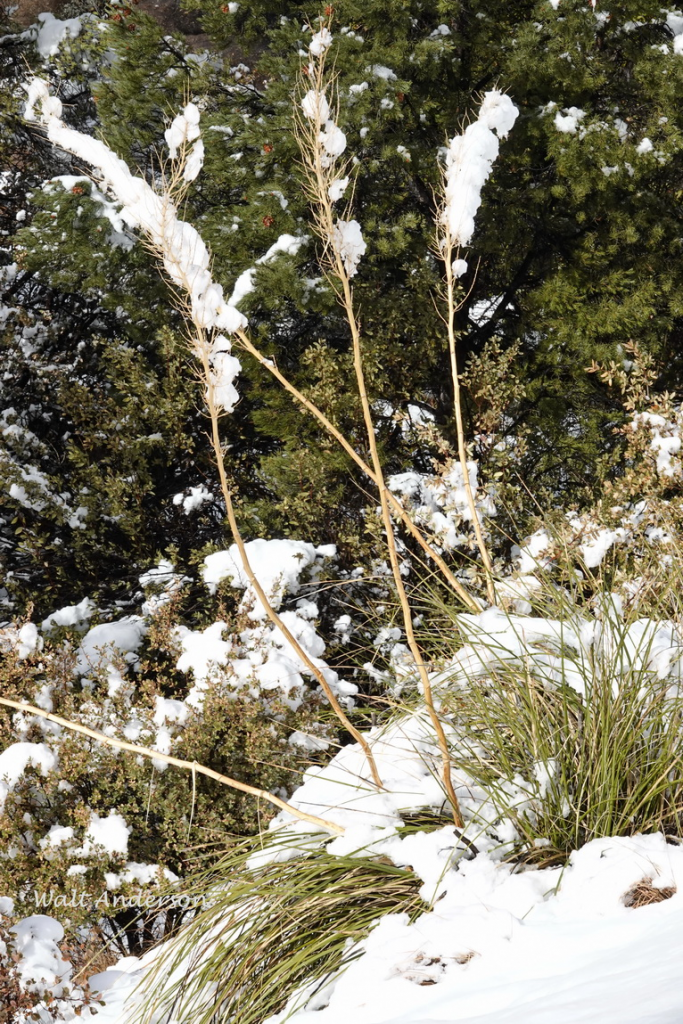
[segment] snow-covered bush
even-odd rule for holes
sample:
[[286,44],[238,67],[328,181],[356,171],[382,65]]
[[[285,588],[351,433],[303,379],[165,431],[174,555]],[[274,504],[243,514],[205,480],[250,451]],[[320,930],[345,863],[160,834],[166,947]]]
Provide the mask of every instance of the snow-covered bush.
[[[243,611],[236,610],[233,594],[245,588],[228,550],[208,556],[204,564],[205,613],[217,602],[224,616],[196,628],[183,624],[183,580],[164,562],[141,579],[147,595],[141,613],[93,624],[99,615],[92,601],[56,611],[37,628],[33,623],[0,632],[4,653],[0,679],[1,696],[34,704],[73,722],[236,777],[286,795],[302,765],[319,756],[335,741],[335,731],[320,722],[326,716],[319,692],[271,624],[253,615],[254,601],[245,594]],[[15,897],[14,915],[47,912],[72,928],[107,921],[105,930],[125,952],[139,951],[182,918],[166,891],[192,871],[196,855],[218,857],[227,838],[259,831],[272,813],[248,796],[198,776],[168,768],[164,763],[135,757],[67,731],[50,722],[20,713],[1,715],[0,794],[0,837],[10,856],[0,859],[0,890]],[[284,618],[346,704],[352,705],[356,686],[340,679],[324,662],[325,645],[316,628],[312,587],[296,598],[303,579],[311,575],[301,552],[319,572],[323,557],[311,545],[266,541],[259,573]],[[145,910],[145,900],[158,894],[159,904]],[[224,577],[216,600],[209,596]]]
[[[618,596],[606,593],[589,609],[573,606],[568,599],[560,618],[515,615],[492,609],[477,616],[460,616],[457,625],[466,643],[443,673],[443,699],[458,737],[453,753],[457,766],[490,796],[476,812],[481,831],[497,834],[501,845],[524,860],[542,863],[564,862],[571,852],[598,837],[653,832],[680,835],[683,789],[680,756],[683,697],[681,693],[683,636],[676,622],[647,619],[627,610]],[[533,597],[542,600],[541,587]]]

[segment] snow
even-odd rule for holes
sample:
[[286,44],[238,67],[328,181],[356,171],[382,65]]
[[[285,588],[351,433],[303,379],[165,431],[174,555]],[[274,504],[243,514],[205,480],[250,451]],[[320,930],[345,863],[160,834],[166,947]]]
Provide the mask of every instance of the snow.
[[172,160],[176,159],[180,150],[184,149],[190,142],[197,140],[187,155],[183,169],[183,179],[188,182],[195,180],[203,166],[204,156],[204,145],[200,138],[200,113],[198,107],[193,103],[188,103],[180,114],[175,117],[170,127],[164,133],[166,142],[169,149],[169,155]]
[[[68,127],[61,119],[62,105],[59,99],[50,95],[47,82],[35,77],[27,87],[26,120],[37,120],[46,130],[49,141],[93,167],[106,189],[113,193],[122,208],[121,217],[127,225],[142,231],[161,255],[164,268],[173,284],[184,291],[188,299],[193,320],[203,330],[220,329],[232,334],[248,325],[246,319],[235,307],[224,301],[222,287],[211,280],[209,251],[196,228],[178,218],[176,209],[169,196],[155,192],[143,178],[133,175],[127,166],[102,142]],[[240,368],[239,361],[233,357],[230,361],[223,360],[212,383],[218,390],[218,406],[228,412],[232,411],[238,398],[233,382]],[[198,131],[198,110],[194,104],[188,104],[169,129],[172,150]],[[201,159],[201,150],[195,150],[191,171],[197,170]],[[205,356],[204,341],[198,337],[196,344],[200,358]],[[222,339],[223,348],[229,348],[228,339]]]
[[[425,527],[443,549],[449,550],[469,544],[471,538],[467,526],[473,519],[464,482],[462,467],[458,461],[453,461],[437,476],[410,471],[392,476],[387,481],[390,490],[404,498],[404,504],[417,524]],[[489,492],[479,487],[477,462],[469,461],[467,467],[470,488],[475,499],[475,506],[480,522],[496,514],[495,505]]]
[[183,179],[188,182],[194,181],[197,177],[203,165],[205,153],[203,140],[198,140],[194,145],[187,158],[183,171]]
[[[464,1021],[486,1024],[674,1023],[683,1019],[683,994],[678,976],[683,946],[683,847],[659,834],[598,838],[572,853],[567,864],[538,870],[505,861],[517,834],[512,816],[499,820],[492,796],[461,771],[453,778],[472,844],[446,821],[434,830],[402,828],[413,811],[445,812],[439,753],[400,628],[385,622],[377,627],[374,646],[390,658],[396,696],[404,682],[412,682],[411,702],[368,733],[384,788],[371,785],[366,755],[358,744],[348,743],[325,765],[308,767],[291,803],[343,825],[345,834],[332,839],[284,811],[270,825],[274,844],[255,847],[252,865],[309,853],[324,844],[331,856],[378,856],[414,872],[428,907],[412,923],[406,914],[385,914],[354,949],[355,960],[306,1001],[300,992],[268,1024],[431,1024]],[[683,633],[676,620],[624,619],[622,598],[608,593],[588,606],[570,607],[564,619],[535,614],[541,574],[552,568],[556,541],[542,528],[516,549],[514,572],[496,585],[501,606],[456,618],[457,652],[430,673],[438,704],[476,680],[510,665],[525,669],[550,688],[565,683],[584,695],[600,667],[609,663],[616,689],[626,672],[667,681],[668,693],[681,692]],[[212,595],[223,580],[243,592],[238,616],[197,629],[177,626],[178,672],[193,672],[194,682],[184,700],[155,695],[145,722],[132,706],[129,719],[106,727],[137,739],[146,729],[157,751],[168,754],[187,723],[195,719],[212,684],[249,693],[270,692],[296,710],[314,681],[254,594],[236,545],[205,558],[201,577]],[[120,206],[121,229],[136,227],[164,251],[167,274],[188,296],[195,322],[207,331],[233,333],[247,323],[236,306],[254,289],[255,266],[239,275],[229,301],[211,276],[208,250],[194,228],[180,220],[169,198],[155,193],[100,142],[72,131],[61,120],[61,103],[36,80],[28,89],[27,118],[41,105],[40,119],[52,141],[93,166]],[[301,593],[336,549],[291,539],[255,539],[246,544],[249,563],[266,593],[283,621],[344,703],[351,707],[357,688],[327,666],[311,589]],[[86,628],[97,607],[88,598],[54,612],[41,623],[45,634],[65,625],[87,630],[78,648],[78,672],[106,671],[109,699],[135,690],[110,660],[132,663],[150,625],[146,619],[184,583],[168,558],[139,577],[140,586],[161,589],[135,614]],[[476,121],[450,142],[447,158],[445,228],[454,246],[469,245],[482,191],[500,147],[519,113],[509,97],[495,90],[485,95]],[[410,470],[390,477],[389,485],[444,549],[471,546],[471,514],[461,465],[454,463],[431,475]],[[12,928],[20,978],[62,997],[72,969],[59,951],[63,928],[49,917],[34,915]],[[157,865],[127,860],[131,828],[116,810],[101,816],[87,807],[90,818],[78,856],[88,858],[104,852],[124,865],[105,874],[107,888],[154,884],[162,875]],[[135,988],[158,953],[139,960],[130,956],[89,981],[106,1002],[98,1010],[99,1024],[132,1024],[137,1018]],[[608,526],[569,512],[565,518],[569,540],[587,568],[598,569],[615,545],[626,543],[645,514],[644,502],[626,514],[623,525]],[[631,428],[644,431],[652,465],[663,480],[680,476],[682,409],[634,414]],[[0,754],[0,805],[30,765],[45,774],[57,768],[58,756],[47,743],[17,742]],[[199,109],[189,102],[165,132],[171,159],[186,156],[184,180],[194,180],[203,162]],[[210,394],[221,409],[232,410],[239,398],[233,382],[241,369],[228,336],[216,333],[209,340]],[[313,89],[302,100],[303,115],[314,120],[328,169],[345,150],[347,138],[330,117],[327,98]],[[352,277],[367,248],[358,221],[336,223],[332,242]],[[35,467],[26,466],[9,493],[32,509],[40,509],[50,481]],[[31,622],[0,631],[0,643],[22,658],[42,649],[39,629]],[[74,828],[55,824],[35,844],[46,861],[73,851]],[[636,909],[626,906],[626,893],[644,879],[674,894],[659,904]],[[480,520],[495,514],[494,493],[478,485],[476,462],[465,465]],[[172,498],[188,514],[213,497],[202,483]],[[312,754],[331,745],[324,736],[297,729],[287,742]],[[586,112],[572,106],[554,114],[557,131],[574,135]],[[283,234],[256,265],[282,254],[295,255],[305,237]],[[536,762],[531,783],[540,794],[552,783],[555,763]],[[333,38],[324,27],[310,39],[310,56],[323,57]],[[524,807],[530,784],[516,778],[509,785],[510,806]],[[443,718],[452,750],[466,747],[454,713]],[[355,628],[350,615],[339,615],[332,628],[343,644]],[[671,13],[666,19],[677,40],[683,53],[683,16]],[[327,194],[334,203],[343,197],[349,178],[331,180]],[[397,80],[391,69],[378,64],[368,69],[382,81]],[[649,527],[650,543],[672,540],[661,527]],[[34,700],[51,708],[51,688],[43,684]],[[465,259],[451,264],[456,279],[468,272]],[[44,45],[57,28],[43,15]],[[411,420],[429,422],[428,414],[414,406]],[[442,24],[430,36],[444,39],[451,31]],[[653,144],[645,137],[636,152],[651,153]],[[12,912],[11,900],[2,898],[0,912]],[[78,863],[68,870],[73,876],[89,869]]]
[[376,64],[367,68],[366,70],[378,78],[388,82],[397,80],[397,75],[393,70],[383,65]]
[[58,627],[79,627],[91,617],[96,610],[95,604],[89,597],[85,597],[79,604],[64,607],[48,615],[42,622],[41,629],[48,634]]
[[579,123],[586,116],[584,111],[572,105],[572,107],[564,109],[562,115],[558,112],[555,116],[554,123],[558,131],[568,134],[576,134]]
[[[307,687],[303,675],[310,675],[310,670],[296,654],[282,633],[269,622],[257,621],[253,627],[243,629],[236,635],[229,632],[227,623],[219,620],[200,632],[179,626],[176,632],[183,652],[177,662],[178,671],[193,671],[195,683],[184,702],[188,708],[201,709],[209,686],[223,677],[235,688],[246,688],[254,695],[262,691],[279,691],[289,706],[295,709],[300,705]],[[325,678],[331,689],[347,705],[358,691],[356,685],[342,680],[324,661],[325,644],[309,619],[317,614],[317,607],[307,602],[309,608],[280,612],[281,620]]]
[[445,186],[446,201],[442,220],[454,246],[468,246],[474,232],[474,219],[481,203],[481,192],[499,152],[499,139],[505,138],[513,126],[518,114],[518,110],[507,95],[493,89],[484,95],[477,120],[470,124],[462,135],[454,137],[450,142],[446,157]]
[[327,120],[323,130],[320,134],[320,140],[325,151],[329,157],[335,158],[343,154],[346,148],[346,136],[332,120]]
[[180,148],[199,137],[200,133],[199,121],[201,116],[195,103],[188,103],[181,114],[177,115],[169,128],[164,134],[169,151],[170,159],[176,159]]
[[[16,656],[21,660],[42,649],[42,640],[39,636],[37,627],[33,623],[27,622],[16,632],[16,636],[12,638]],[[7,631],[2,631],[3,635],[7,635]]]
[[673,622],[641,619],[628,623],[622,619],[620,598],[613,594],[595,610],[600,614],[583,616],[578,613],[561,620],[538,616],[514,615],[494,607],[477,614],[461,614],[457,624],[465,644],[433,683],[436,688],[444,684],[466,686],[469,680],[484,677],[506,665],[526,665],[551,688],[566,684],[585,695],[604,662],[614,659],[609,671],[622,673],[647,672],[659,679],[671,678],[673,683],[683,679],[681,656],[683,649],[683,634]]
[[[675,1024],[683,1014],[678,965],[683,948],[683,847],[658,834],[597,838],[572,854],[566,865],[524,870],[504,858],[515,836],[513,824],[498,821],[488,793],[461,771],[453,779],[476,854],[447,822],[432,831],[402,829],[410,812],[445,809],[438,752],[429,718],[420,704],[367,733],[385,789],[370,785],[366,757],[357,743],[342,747],[327,765],[309,767],[291,803],[343,825],[346,833],[330,841],[310,824],[280,813],[270,827],[276,845],[263,845],[252,857],[251,866],[304,854],[325,842],[330,855],[383,857],[416,873],[427,908],[411,923],[405,914],[384,914],[354,950],[358,956],[307,1003],[302,989],[269,1024],[346,1024],[443,1024],[453,1021],[590,1024],[598,1019],[610,1024]],[[562,621],[490,608],[478,615],[458,615],[457,626],[463,645],[432,681],[438,698],[445,683],[452,690],[505,664],[519,663],[550,684],[560,680],[581,689],[601,657],[619,657],[614,677],[637,668],[680,683],[682,638],[675,623],[646,619],[624,622],[617,598],[599,608],[578,610]],[[284,639],[267,623],[258,620],[237,635],[222,621],[202,631],[177,630],[183,650],[178,669],[195,671],[196,686],[185,701],[157,696],[153,721],[159,733],[182,728],[192,708],[201,706],[202,687],[216,663],[228,671],[234,684],[275,688],[294,699],[304,683]],[[297,542],[251,541],[251,554],[261,579],[281,601],[285,586],[296,599],[303,569],[310,570],[332,551]],[[134,990],[159,953],[140,959],[128,957],[90,982],[106,1001],[98,1015],[101,1024],[133,1024],[138,1003]],[[129,829],[121,814],[92,814],[81,855],[91,857],[100,843],[110,855],[126,857]],[[53,946],[61,937],[55,922],[38,927],[41,947],[32,947],[37,925],[26,925],[27,964],[43,962],[45,975],[59,985]],[[325,647],[310,621],[316,610],[310,601],[301,601],[295,610],[281,613],[312,657],[321,658]],[[209,586],[225,578],[244,588],[248,582],[232,548],[204,566]],[[105,876],[111,891],[126,883],[153,884],[159,876],[156,865],[131,862]],[[627,893],[643,880],[674,894],[657,904],[634,909],[626,904]],[[523,604],[537,591],[538,581],[529,574],[507,580],[509,599]],[[522,550],[536,568],[550,546],[548,535],[538,530]],[[56,826],[39,843],[46,854],[73,839],[72,830]],[[326,738],[297,730],[288,741],[311,753],[326,747]],[[539,791],[548,784],[554,769],[550,763],[536,766]],[[443,721],[453,748],[463,741],[447,717]],[[352,622],[347,614],[336,621],[337,633],[347,632]],[[511,784],[511,802],[520,805],[525,793]],[[415,481],[405,480],[402,492],[409,492]]]
[[496,582],[496,592],[498,599],[504,608],[509,609],[521,615],[530,615],[532,610],[531,600],[540,594],[542,587],[540,582],[534,575],[521,575]]
[[345,178],[334,180],[328,189],[328,194],[330,199],[333,203],[336,202],[343,197],[349,182],[349,177],[343,177]]
[[97,211],[98,215],[108,220],[111,226],[111,230],[107,240],[110,245],[130,250],[134,244],[134,240],[119,209],[116,204],[108,200],[88,177],[74,175],[57,175],[45,182],[42,187],[43,191],[47,193],[52,192],[57,183],[66,191],[70,192],[81,187],[83,183],[87,183],[90,190],[90,197],[97,205]]
[[334,224],[332,241],[335,250],[343,261],[346,272],[349,277],[355,276],[361,257],[365,254],[367,246],[362,234],[361,225],[354,219],[349,221],[340,219]]
[[139,577],[139,583],[142,588],[154,587],[155,591],[147,597],[141,608],[143,616],[153,616],[179,592],[185,583],[189,582],[189,578],[176,573],[174,564],[167,559],[161,559],[156,566]]
[[39,54],[44,59],[53,56],[57,53],[62,42],[67,38],[74,39],[80,34],[82,27],[82,19],[78,17],[65,20],[58,20],[52,13],[46,12],[38,15],[38,20],[40,24],[35,41]]
[[679,55],[683,54],[683,16],[679,10],[675,10],[668,12],[661,12],[666,14],[666,23],[673,36],[673,48],[674,54]]
[[76,853],[81,856],[90,856],[98,854],[102,849],[110,855],[127,856],[128,842],[131,831],[121,814],[112,811],[107,817],[100,817],[96,812],[91,811],[90,821],[85,834],[83,847]]
[[81,675],[87,675],[97,671],[117,655],[125,655],[128,662],[136,661],[135,653],[139,647],[148,627],[141,616],[129,616],[112,622],[103,623],[93,627],[86,633],[78,649],[77,670]]
[[14,787],[29,766],[39,768],[43,776],[57,767],[57,757],[50,747],[45,743],[17,742],[9,745],[0,755],[0,814],[3,811],[8,794]]
[[542,529],[537,531],[528,538],[521,547],[513,548],[513,555],[517,560],[517,567],[520,573],[525,574],[530,573],[539,568],[546,568],[551,564],[551,560],[545,555],[553,550],[553,543],[550,536],[546,530]]
[[331,745],[328,741],[321,737],[302,732],[297,730],[289,735],[288,742],[290,745],[299,747],[310,752],[316,752],[328,749]]
[[330,115],[330,110],[328,102],[324,94],[316,90],[309,90],[303,98],[301,102],[301,106],[304,114],[308,119],[316,121],[322,124],[326,123],[329,119]]
[[329,47],[333,40],[333,36],[327,28],[323,27],[320,31],[314,34],[309,45],[309,51],[313,57],[320,57]]
[[196,486],[191,486],[187,495],[181,492],[173,496],[173,505],[182,505],[184,513],[188,515],[200,507],[205,503],[214,501],[214,497],[213,493],[209,491],[203,483]]
[[237,403],[239,396],[233,383],[241,367],[239,360],[229,352],[225,350],[228,346],[227,338],[219,335],[212,349],[209,379],[213,393],[212,397],[218,410],[232,411]]
[[606,554],[618,540],[622,539],[625,535],[625,530],[622,528],[611,530],[605,528],[599,531],[598,535],[589,542],[581,545],[581,549],[585,564],[589,568],[595,568],[601,564]]
[[[596,839],[572,854],[566,866],[521,870],[503,860],[494,840],[479,833],[476,856],[462,846],[451,824],[429,832],[398,833],[406,815],[412,808],[442,808],[443,794],[435,774],[435,748],[429,725],[415,713],[369,735],[386,790],[380,793],[366,783],[367,763],[358,745],[343,747],[326,767],[311,767],[292,801],[314,813],[324,811],[348,830],[326,846],[329,854],[388,856],[394,864],[406,866],[420,878],[427,909],[411,923],[406,914],[385,914],[355,948],[356,958],[322,990],[310,989],[308,1006],[302,989],[268,1024],[282,1024],[287,1018],[298,1024],[426,1024],[455,1021],[524,1024],[591,1024],[598,1019],[608,1024],[675,1024],[683,1014],[683,994],[678,979],[683,929],[683,848],[658,834]],[[105,999],[101,1023],[132,1024],[135,1010],[134,984],[144,979],[147,960],[128,958],[96,979],[95,986]],[[627,906],[627,893],[645,879],[656,888],[676,891],[662,902],[635,909]],[[282,813],[272,826],[300,836],[300,854],[320,841],[308,825]],[[253,855],[252,865],[298,855],[281,832],[281,842]],[[463,778],[457,782],[466,818],[470,820],[484,794]]]
[[[442,880],[446,894],[433,909],[411,925],[406,914],[384,916],[359,948],[363,952],[331,987],[328,1006],[295,1013],[290,1019],[298,1024],[341,1024],[351,1019],[357,1024],[427,1024],[456,1021],[480,1024],[591,1024],[673,1024],[683,1016],[683,999],[675,967],[683,918],[683,898],[677,895],[659,904],[634,910],[624,907],[623,894],[645,875],[652,874],[659,885],[683,884],[683,853],[677,847],[667,847],[662,836],[656,835],[624,840],[596,840],[574,855],[565,873],[559,869],[513,874],[484,855],[462,864],[458,873]],[[271,1024],[284,1020],[285,1012],[271,1019]]]
[[25,989],[32,989],[40,994],[50,992],[56,999],[68,993],[67,983],[72,973],[71,965],[63,959],[59,944],[64,938],[64,930],[58,922],[44,915],[34,915],[20,921],[9,930],[14,937],[13,943],[17,960],[16,969],[22,985]]
[[209,679],[216,666],[226,665],[232,646],[230,642],[223,639],[223,632],[228,629],[225,622],[219,621],[212,624],[203,631],[193,631],[185,627],[178,627],[177,634],[183,652],[177,662],[176,668],[182,672],[193,671],[196,685],[191,689],[185,702],[188,707],[200,707],[203,702]]
[[236,308],[255,288],[256,266],[266,264],[270,262],[279,254],[295,256],[301,247],[308,239],[307,235],[296,236],[284,232],[270,247],[265,254],[258,259],[255,266],[246,270],[238,277],[229,300],[229,305]]
[[634,415],[631,426],[633,430],[644,429],[650,432],[650,448],[655,456],[657,473],[661,476],[668,477],[680,476],[681,470],[681,461],[675,457],[681,450],[681,430],[683,426],[683,407],[678,407],[674,412],[673,418],[667,419],[660,414],[649,412],[641,412]]
[[[248,560],[256,578],[274,607],[279,608],[285,593],[295,594],[299,591],[301,573],[324,557],[333,557],[335,553],[334,546],[316,547],[307,542],[283,539],[262,540],[256,539],[245,544]],[[249,581],[236,544],[227,550],[219,551],[205,558],[202,577],[210,592],[215,593],[218,583],[228,578],[233,586],[247,590],[247,604],[257,596],[251,593]],[[256,602],[250,614],[252,618],[265,618],[266,613],[260,602]]]
[[74,829],[69,826],[64,826],[52,825],[48,833],[40,840],[39,844],[41,848],[49,856],[50,849],[57,847],[74,839]]
[[160,875],[167,882],[179,881],[177,876],[167,868],[160,869],[159,865],[136,862],[131,861],[127,863],[124,869],[118,872],[105,872],[105,879],[108,890],[114,891],[124,885],[136,882],[140,885],[147,886],[158,883]]

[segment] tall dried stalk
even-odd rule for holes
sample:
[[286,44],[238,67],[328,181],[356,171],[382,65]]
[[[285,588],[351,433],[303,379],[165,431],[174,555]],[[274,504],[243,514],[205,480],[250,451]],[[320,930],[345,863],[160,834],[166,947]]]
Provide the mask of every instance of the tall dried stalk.
[[[176,301],[188,325],[192,325],[190,344],[198,362],[199,376],[204,387],[205,402],[211,423],[210,438],[219,475],[221,491],[225,504],[229,524],[246,575],[252,588],[271,622],[282,634],[293,650],[319,684],[339,721],[360,745],[366,757],[373,781],[377,788],[382,789],[383,785],[370,746],[364,736],[351,722],[345,713],[322,671],[314,662],[278,614],[253,571],[235,513],[232,493],[225,466],[225,459],[219,431],[220,410],[216,400],[214,379],[210,364],[212,345],[205,329],[193,316],[192,307],[185,297],[191,294],[190,281],[183,281],[184,294],[176,292]],[[170,175],[164,175],[165,192],[177,207],[187,188],[182,175],[184,159],[187,155],[183,146],[178,160],[174,162]],[[165,254],[153,244],[149,247],[161,257]]]
[[264,800],[291,814],[296,818],[316,825],[334,835],[342,835],[345,831],[343,827],[335,823],[303,811],[267,791],[224,775],[196,762],[192,762],[109,736],[97,730],[65,719],[36,706],[0,697],[0,704],[22,712],[44,718],[70,731],[84,735],[110,747],[127,751],[149,759],[160,760],[167,764],[190,770],[195,774],[201,774],[231,788]]
[[202,379],[205,385],[205,400],[211,423],[211,441],[218,470],[222,495],[225,502],[229,524],[248,580],[270,621],[283,635],[298,657],[316,679],[339,720],[360,745],[366,757],[374,783],[379,789],[383,788],[374,757],[366,739],[349,720],[320,668],[316,665],[273,607],[252,568],[235,514],[230,485],[226,473],[224,455],[219,432],[219,411],[215,397],[215,389],[210,364],[210,348],[203,329],[195,323],[196,337],[195,352],[200,361]]
[[[307,410],[340,445],[361,470],[376,486],[378,482],[373,470],[343,435],[316,405],[296,388],[273,363],[258,350],[243,330],[239,330],[236,335],[243,348],[265,368],[299,404]],[[427,556],[434,561],[447,582],[471,612],[478,613],[481,609],[477,601],[454,575],[443,559],[427,540],[393,493],[387,489],[387,496],[394,512],[424,551]]]
[[[179,144],[179,157],[169,164],[162,164],[163,192],[157,193],[143,180],[134,181],[130,171],[105,145],[67,127],[61,120],[61,104],[57,101],[59,112],[54,114],[54,103],[43,109],[43,121],[50,137],[67,151],[82,159],[85,142],[85,158],[101,162],[95,166],[107,168],[103,173],[123,187],[128,198],[120,202],[135,202],[135,218],[151,251],[156,254],[173,283],[178,306],[190,327],[190,345],[197,358],[211,422],[211,440],[217,463],[228,518],[246,575],[272,624],[279,630],[310,674],[317,680],[339,720],[359,744],[366,756],[373,781],[377,788],[383,788],[374,757],[366,739],[350,722],[322,672],[278,615],[253,572],[236,519],[219,436],[219,413],[211,367],[212,339],[219,333],[212,328],[210,338],[194,308],[192,283],[188,275],[198,270],[188,259],[187,244],[204,245],[194,229],[181,234],[182,242],[179,247],[175,232],[182,227],[176,216],[177,203],[182,200],[186,189],[185,171],[187,167],[189,132],[185,131],[185,141]],[[30,103],[45,102],[50,99],[46,83],[36,78],[29,89]]]
[[455,317],[458,307],[455,301],[454,275],[453,271],[454,249],[448,231],[444,231],[443,248],[439,246],[445,262],[447,311],[446,322],[447,327],[456,424],[458,455],[463,477],[463,481],[476,539],[484,567],[488,600],[492,605],[496,603],[496,598],[491,560],[481,527],[469,476],[463,424],[461,394],[456,349]]
[[[314,662],[276,611],[253,570],[235,514],[232,492],[225,467],[225,459],[219,431],[220,410],[215,395],[216,390],[211,365],[212,342],[206,330],[195,318],[188,297],[192,291],[190,282],[184,276],[183,268],[178,268],[182,291],[176,290],[175,294],[178,307],[191,329],[189,339],[191,348],[197,360],[199,376],[204,388],[205,402],[211,425],[210,438],[219,475],[222,496],[224,500],[229,524],[247,579],[269,620],[282,634],[296,655],[319,684],[339,721],[361,747],[366,757],[374,785],[379,789],[384,789],[369,742],[350,721],[320,668]],[[186,188],[182,173],[187,150],[183,145],[177,160],[172,164],[171,173],[164,175],[164,194],[177,206],[184,194]],[[164,252],[156,243],[148,241],[149,248],[163,261]]]
[[[435,707],[430,678],[414,630],[411,608],[402,577],[391,517],[389,495],[379,454],[365,379],[359,322],[355,310],[349,274],[335,238],[335,215],[329,193],[330,184],[341,174],[326,158],[321,138],[322,123],[319,103],[316,117],[305,119],[298,114],[295,121],[308,193],[314,215],[316,230],[321,240],[330,283],[344,309],[351,332],[355,374],[361,404],[374,477],[379,493],[382,518],[392,572],[399,600],[408,645],[415,661],[423,689],[425,702],[436,736],[442,759],[441,779],[451,806],[455,825],[459,830],[465,826],[452,780],[450,755],[444,729]],[[324,53],[308,70],[308,82],[319,98],[332,91],[326,73]]]
[[[215,396],[215,388],[210,363],[211,346],[204,329],[193,321],[194,334],[192,347],[200,368],[199,376],[205,387],[205,401],[211,424],[210,438],[218,471],[221,490],[232,535],[238,550],[244,571],[255,594],[270,621],[282,634],[296,655],[319,684],[338,719],[363,749],[375,785],[379,790],[384,788],[370,747],[366,739],[348,718],[320,668],[314,662],[276,611],[253,570],[237,520],[231,490],[226,471],[224,453],[220,438],[219,426],[220,412]],[[189,321],[192,322],[190,305],[180,299],[180,303]]]

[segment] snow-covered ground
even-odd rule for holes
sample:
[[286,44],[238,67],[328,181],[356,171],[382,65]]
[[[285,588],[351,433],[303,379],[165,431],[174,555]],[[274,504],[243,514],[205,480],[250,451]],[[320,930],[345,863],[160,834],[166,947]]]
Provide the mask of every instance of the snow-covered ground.
[[[573,853],[565,866],[521,870],[502,860],[506,850],[504,823],[482,826],[490,812],[486,793],[462,775],[456,780],[469,835],[480,851],[473,857],[450,824],[431,831],[399,832],[405,815],[418,808],[443,806],[438,774],[438,753],[426,719],[419,710],[399,717],[389,727],[371,734],[376,761],[386,789],[379,793],[367,780],[367,763],[358,745],[344,747],[326,767],[310,769],[291,802],[345,826],[345,834],[332,840],[283,812],[272,825],[277,834],[299,835],[301,847],[311,849],[326,841],[329,854],[384,855],[398,866],[411,867],[422,880],[421,895],[431,907],[411,924],[406,914],[390,914],[381,918],[361,946],[362,956],[300,1009],[302,991],[295,993],[288,1008],[271,1021],[281,1024],[292,1010],[298,1024],[414,1024],[441,1021],[549,1024],[677,1022],[683,1019],[683,987],[680,983],[680,961],[683,954],[683,848],[659,834],[596,839]],[[150,991],[145,972],[171,948],[164,946],[140,960],[130,956],[89,981],[103,1005],[82,1007],[81,1019],[96,1011],[100,1024],[133,1024]],[[62,927],[45,916],[23,920],[15,931],[21,978],[38,978],[59,997],[70,972],[58,948]],[[297,855],[290,845],[284,850],[276,844],[251,859],[255,868],[266,859]],[[661,901],[631,906],[633,890],[641,884]],[[61,1004],[59,1020],[74,1020],[77,992]],[[179,1013],[172,1021],[191,1020]]]
[[[436,905],[410,925],[406,914],[382,917],[363,945],[363,953],[342,976],[291,1018],[301,1024],[414,1024],[441,1021],[534,1024],[629,1024],[673,1024],[683,1019],[683,987],[680,982],[680,963],[683,952],[683,851],[659,834],[593,841],[572,855],[568,866],[516,872],[487,851],[449,867],[456,844],[453,828],[403,840],[407,851],[421,865],[433,889],[435,867],[442,869]],[[139,992],[149,997],[144,973],[154,956],[141,960],[127,958],[89,982],[105,1005],[96,1008],[99,1024],[132,1024],[137,1018]],[[26,978],[68,971],[56,945],[61,928],[44,916],[23,921],[19,928],[20,973]],[[627,907],[628,893],[645,879],[669,898],[641,907]],[[61,1020],[76,1019],[72,1002],[63,1004]],[[286,1012],[271,1020],[273,1024],[286,1020]],[[94,1011],[84,1007],[81,1018]]]

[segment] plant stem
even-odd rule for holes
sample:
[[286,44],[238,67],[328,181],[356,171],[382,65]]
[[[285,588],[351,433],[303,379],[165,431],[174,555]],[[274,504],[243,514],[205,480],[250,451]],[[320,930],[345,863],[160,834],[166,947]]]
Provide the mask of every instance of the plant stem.
[[[252,355],[309,413],[315,417],[330,435],[334,437],[344,450],[373,483],[377,484],[377,479],[373,470],[355,450],[346,438],[332,423],[318,407],[301,393],[280,371],[277,367],[258,350],[244,332],[240,330],[236,334],[244,349]],[[481,609],[478,603],[451,571],[436,550],[432,547],[393,493],[387,489],[387,495],[393,511],[429,557],[434,561],[449,584],[471,612],[478,613]]]
[[317,680],[339,720],[361,747],[366,757],[374,783],[379,790],[384,788],[370,747],[364,736],[349,720],[321,670],[313,661],[276,612],[261,585],[252,568],[235,514],[230,487],[228,482],[219,432],[219,418],[211,372],[208,347],[205,342],[197,346],[202,364],[204,381],[206,385],[206,402],[211,422],[211,439],[219,474],[222,494],[225,502],[229,524],[247,577],[271,622],[283,635],[298,657]]
[[485,570],[487,594],[490,604],[495,605],[496,599],[491,560],[482,532],[471,486],[468,469],[462,416],[461,397],[456,351],[456,341],[454,323],[456,308],[454,296],[453,255],[453,245],[448,235],[445,237],[445,257],[448,311],[447,322],[450,359],[454,399],[458,452],[468,504],[477,543]]
[[0,697],[0,704],[22,712],[42,717],[68,730],[85,735],[103,744],[151,759],[157,759],[174,766],[188,769],[195,773],[201,774],[231,788],[264,800],[286,811],[297,818],[319,826],[332,834],[339,835],[344,834],[345,829],[335,823],[304,812],[267,791],[224,775],[200,764],[182,759],[122,740],[117,739],[86,726],[72,722],[32,705]]
[[[304,166],[308,172],[311,191],[316,201],[316,220],[331,270],[341,287],[341,293],[335,288],[346,314],[352,336],[354,367],[363,415],[375,482],[378,487],[382,517],[393,576],[400,603],[406,636],[422,683],[425,702],[436,736],[442,759],[442,781],[451,806],[455,827],[461,829],[465,826],[452,780],[450,755],[444,729],[434,704],[430,678],[415,636],[410,605],[402,578],[389,506],[388,491],[379,454],[364,374],[359,326],[355,313],[349,276],[334,240],[335,218],[328,190],[329,167],[323,167],[320,137],[321,127],[319,116],[313,122],[312,129],[305,126],[299,134],[303,145]],[[324,59],[321,59],[316,70],[316,90],[320,96],[324,91]]]

